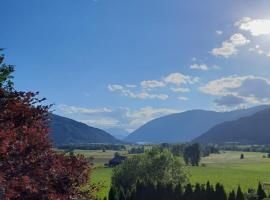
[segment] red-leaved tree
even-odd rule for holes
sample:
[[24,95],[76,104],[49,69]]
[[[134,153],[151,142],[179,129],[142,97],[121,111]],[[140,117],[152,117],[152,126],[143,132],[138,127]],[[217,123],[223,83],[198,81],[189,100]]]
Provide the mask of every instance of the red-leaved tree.
[[51,200],[57,199],[61,200],[76,199],[92,199],[91,195],[92,191],[81,192],[79,187],[87,182],[91,170],[87,162],[83,156],[69,156],[55,152],[52,148],[52,145],[48,137],[49,130],[48,123],[49,110],[50,106],[42,106],[43,99],[38,99],[37,93],[27,92],[19,92],[14,90],[12,80],[11,73],[14,71],[13,66],[3,64],[3,54],[0,57],[0,199],[9,200],[17,199],[38,200]]

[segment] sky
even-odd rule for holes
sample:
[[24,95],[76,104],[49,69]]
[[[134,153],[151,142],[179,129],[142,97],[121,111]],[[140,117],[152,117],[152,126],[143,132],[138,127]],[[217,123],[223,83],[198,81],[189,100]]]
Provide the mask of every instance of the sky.
[[53,103],[54,113],[74,119],[102,129],[119,128],[131,132],[148,121],[161,116],[193,109],[225,111],[270,103],[270,0],[228,0],[224,1],[208,0],[201,1],[195,0],[59,0],[0,0],[1,9],[0,14],[1,23],[0,46],[5,48],[6,63],[16,65],[15,85],[18,90],[40,92],[40,97],[47,97],[47,103]]

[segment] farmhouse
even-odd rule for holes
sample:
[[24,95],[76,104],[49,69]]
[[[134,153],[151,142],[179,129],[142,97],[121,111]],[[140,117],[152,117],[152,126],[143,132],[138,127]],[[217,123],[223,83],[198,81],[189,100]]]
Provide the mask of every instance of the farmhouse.
[[125,160],[128,158],[126,156],[122,156],[118,155],[116,156],[109,161],[109,167],[114,167],[120,164]]

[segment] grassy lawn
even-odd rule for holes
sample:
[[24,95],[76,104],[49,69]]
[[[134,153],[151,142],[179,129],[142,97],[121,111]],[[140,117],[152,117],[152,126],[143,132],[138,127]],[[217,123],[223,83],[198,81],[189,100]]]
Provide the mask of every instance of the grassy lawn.
[[101,183],[103,187],[101,191],[100,191],[98,196],[102,199],[106,196],[107,198],[109,191],[111,182],[111,178],[112,168],[107,168],[101,167],[103,168],[98,168],[94,169],[94,170],[91,177],[91,182],[94,183]]
[[205,183],[209,180],[213,184],[218,182],[222,183],[227,191],[234,189],[236,189],[239,184],[245,192],[250,188],[256,188],[259,181],[262,182],[270,182],[270,159],[266,158],[263,158],[264,153],[244,152],[245,159],[241,160],[240,157],[241,152],[228,152],[220,154],[212,155],[203,159],[202,161],[205,165],[205,167],[187,167],[190,174],[190,180],[192,184],[197,182],[201,183]]
[[[241,160],[240,157],[241,152],[223,152],[220,154],[214,154],[208,157],[202,159],[201,163],[203,166],[198,167],[194,167],[188,166],[187,170],[190,176],[190,182],[194,184],[198,182],[203,184],[209,181],[213,184],[218,182],[222,183],[227,191],[234,189],[240,184],[243,190],[245,191],[249,188],[256,188],[259,181],[264,182],[270,183],[270,158],[263,158],[264,153],[244,152],[245,159]],[[79,152],[86,155],[94,157],[95,168],[92,174],[92,182],[95,183],[99,182],[103,183],[104,187],[99,195],[102,198],[107,195],[109,190],[110,184],[110,180],[112,169],[108,168],[100,167],[112,157],[113,157],[114,153],[113,151],[104,152],[100,151],[89,151],[85,152]]]

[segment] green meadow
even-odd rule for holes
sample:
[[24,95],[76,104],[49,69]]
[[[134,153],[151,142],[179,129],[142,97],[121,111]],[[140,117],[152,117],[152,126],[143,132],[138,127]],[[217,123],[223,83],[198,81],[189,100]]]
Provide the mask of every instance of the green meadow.
[[[213,154],[208,157],[203,158],[201,162],[201,166],[195,167],[187,166],[186,169],[189,175],[190,181],[193,184],[198,182],[203,184],[209,181],[213,184],[218,182],[222,183],[227,191],[231,191],[232,189],[236,189],[239,184],[245,192],[250,188],[256,188],[259,181],[260,182],[265,182],[270,183],[270,158],[264,158],[265,154],[266,153],[244,152],[244,159],[240,159],[241,152],[232,152],[228,151],[226,152],[222,152],[219,154]],[[94,166],[93,172],[91,178],[92,183],[100,183],[104,186],[100,193],[100,197],[102,198],[107,195],[110,187],[112,168],[106,168],[103,166],[109,159],[113,157],[115,151],[109,151],[105,152],[99,151],[80,151],[77,153],[81,153],[87,156],[91,156],[95,159],[93,160]],[[125,154],[128,152],[121,152]]]

